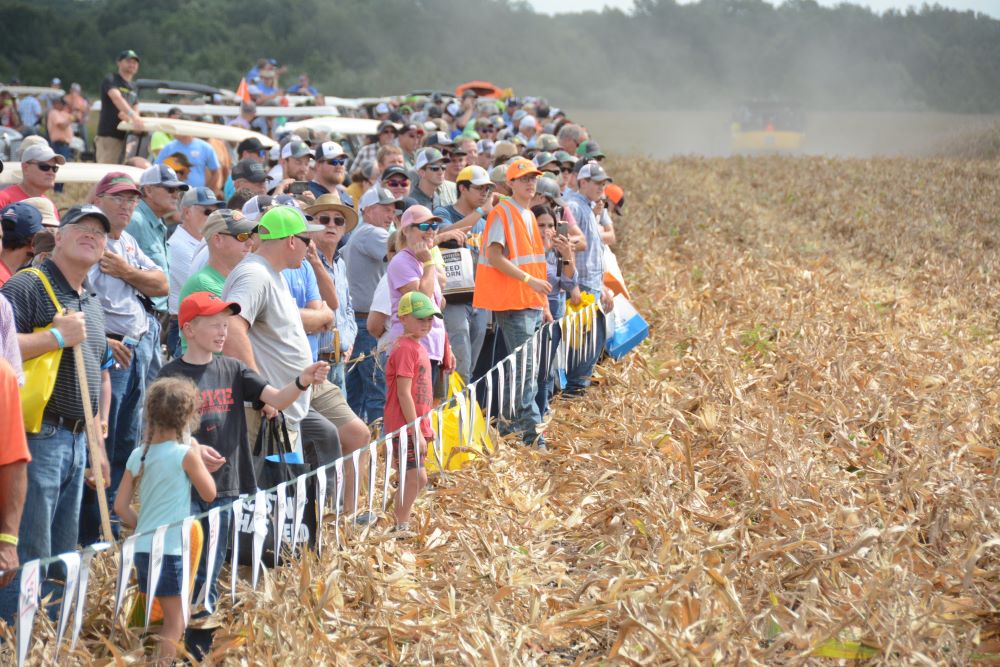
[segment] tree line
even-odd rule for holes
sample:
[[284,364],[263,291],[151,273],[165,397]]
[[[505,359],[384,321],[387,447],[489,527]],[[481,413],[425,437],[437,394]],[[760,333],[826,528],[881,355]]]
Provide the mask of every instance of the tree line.
[[274,57],[290,69],[281,82],[289,86],[300,71],[308,72],[320,91],[341,96],[402,94],[415,89],[453,89],[457,83],[482,77],[523,94],[544,94],[557,104],[591,108],[725,108],[747,97],[795,100],[811,108],[880,110],[915,109],[978,113],[1000,111],[1000,21],[985,15],[925,5],[918,10],[877,13],[850,4],[825,9],[812,0],[788,0],[777,8],[762,0],[707,0],[683,5],[671,0],[637,0],[633,9],[550,16],[535,13],[526,3],[506,0],[300,0],[280,4],[265,0],[0,0],[0,10],[7,46],[0,55],[0,80],[42,85],[57,75],[66,84],[76,80],[93,95],[121,49],[134,48],[142,57],[140,76],[194,81],[235,89],[241,76],[260,56]]

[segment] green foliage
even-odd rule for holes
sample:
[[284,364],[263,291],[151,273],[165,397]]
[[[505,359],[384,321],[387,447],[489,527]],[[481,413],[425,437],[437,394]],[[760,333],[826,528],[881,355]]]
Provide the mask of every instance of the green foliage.
[[777,8],[762,0],[708,0],[682,5],[673,0],[637,0],[631,14],[615,10],[554,16],[535,14],[525,2],[440,0],[298,0],[279,4],[266,0],[15,0],[0,0],[0,11],[10,47],[0,55],[0,81],[16,76],[24,83],[43,84],[53,76],[81,83],[92,95],[120,49],[135,48],[143,57],[140,76],[191,80],[235,89],[241,76],[260,56],[272,56],[290,67],[282,82],[289,85],[300,70],[308,71],[319,90],[343,96],[401,94],[417,88],[451,89],[462,81],[482,77],[525,94],[544,94],[563,106],[654,108],[724,108],[750,96],[794,98],[815,109],[932,109],[963,112],[1000,112],[1000,22],[984,15],[925,5],[918,11],[875,13],[851,4],[825,9],[812,0],[789,0]]

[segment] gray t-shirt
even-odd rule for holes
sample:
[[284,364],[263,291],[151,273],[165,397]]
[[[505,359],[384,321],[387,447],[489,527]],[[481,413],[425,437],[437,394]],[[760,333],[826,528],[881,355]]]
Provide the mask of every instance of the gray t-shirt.
[[[105,315],[105,325],[107,333],[138,338],[145,334],[148,329],[147,313],[139,299],[140,291],[125,281],[102,272],[99,262],[91,268],[88,275],[91,284],[99,299]],[[144,270],[161,270],[158,266],[143,252],[135,238],[124,230],[118,240],[108,237],[106,249],[125,259],[129,265]]]
[[366,223],[361,223],[356,227],[343,251],[343,255],[346,263],[350,296],[355,313],[366,313],[370,311],[373,296],[376,286],[386,270],[387,264],[386,259],[387,249],[386,244],[389,234],[388,230]]
[[[249,337],[260,374],[273,386],[282,387],[291,382],[305,368],[313,362],[311,350],[296,303],[283,276],[259,255],[249,254],[227,276],[222,295],[223,300],[238,302],[241,306],[241,316],[250,324]],[[296,426],[309,410],[311,389],[302,393],[298,399],[284,411],[290,426]]]

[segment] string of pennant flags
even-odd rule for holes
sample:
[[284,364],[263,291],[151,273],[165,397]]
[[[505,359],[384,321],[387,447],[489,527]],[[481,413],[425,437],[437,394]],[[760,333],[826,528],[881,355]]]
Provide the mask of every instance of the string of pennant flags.
[[[273,495],[273,564],[277,567],[285,540],[289,488],[294,489],[288,545],[293,552],[300,543],[298,537],[305,518],[309,479],[315,476],[316,531],[315,548],[321,555],[323,522],[328,496],[328,470],[334,469],[336,484],[333,501],[335,541],[338,549],[343,548],[340,526],[343,505],[345,465],[351,465],[355,480],[359,480],[361,456],[368,454],[368,512],[374,512],[379,444],[385,455],[381,510],[386,511],[388,505],[394,448],[398,448],[400,494],[405,493],[405,464],[410,445],[408,430],[433,413],[433,448],[440,468],[444,473],[443,411],[456,409],[458,420],[458,447],[469,448],[472,443],[479,385],[484,383],[484,424],[491,424],[494,393],[496,397],[498,421],[512,415],[526,381],[529,356],[536,376],[545,340],[545,360],[552,359],[553,328],[559,327],[561,334],[553,363],[563,372],[576,361],[595,353],[598,345],[597,318],[605,315],[595,303],[542,326],[533,336],[494,365],[485,374],[417,420],[353,452],[274,487],[236,498],[229,506],[220,506],[155,529],[152,533],[133,534],[118,543],[98,542],[72,552],[22,563],[15,630],[17,666],[23,665],[28,654],[35,619],[40,603],[41,572],[50,564],[62,563],[66,572],[56,631],[54,662],[58,661],[68,629],[70,653],[76,648],[81,631],[93,558],[117,549],[120,553],[109,642],[113,637],[128,590],[138,539],[151,536],[149,570],[145,606],[145,622],[147,631],[163,562],[165,539],[169,530],[181,530],[182,612],[186,623],[191,613],[191,530],[194,521],[208,521],[207,543],[202,551],[208,573],[214,572],[222,512],[233,512],[229,593],[234,603],[237,599],[238,561],[240,534],[247,520],[252,528],[251,587],[256,590],[261,572],[269,525],[268,498]],[[192,605],[203,605],[208,613],[215,612],[209,591],[211,577],[207,577]],[[353,507],[357,510],[360,484],[354,482]],[[414,449],[419,467],[420,450]]]

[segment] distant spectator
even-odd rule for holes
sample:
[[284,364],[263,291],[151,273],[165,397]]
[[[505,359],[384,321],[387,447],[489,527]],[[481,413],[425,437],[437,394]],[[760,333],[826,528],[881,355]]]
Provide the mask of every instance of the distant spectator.
[[125,146],[126,132],[118,129],[118,124],[123,120],[128,120],[133,124],[135,131],[142,132],[145,128],[139,115],[137,89],[132,81],[139,69],[140,59],[134,50],[129,49],[119,53],[117,61],[117,72],[108,75],[101,84],[101,108],[95,143],[98,163],[121,164],[125,157]]
[[23,150],[21,157],[22,180],[20,184],[10,186],[0,192],[0,207],[32,197],[44,197],[53,188],[58,170],[66,161],[64,157],[55,153],[49,145],[39,137],[40,143],[32,145]]
[[184,135],[178,135],[175,139],[162,148],[156,163],[162,164],[166,156],[176,153],[182,153],[187,157],[191,167],[186,182],[190,187],[209,187],[221,191],[220,164],[213,148],[209,143],[201,139]]
[[296,85],[295,83],[286,90],[288,94],[313,96],[314,97],[319,95],[318,90],[311,85],[307,73],[303,73],[299,75]]
[[41,222],[41,214],[33,207],[22,202],[18,202],[6,206],[0,212],[2,250],[0,250],[0,285],[2,285],[18,270],[29,263],[32,257],[32,242],[35,235],[43,230]]

